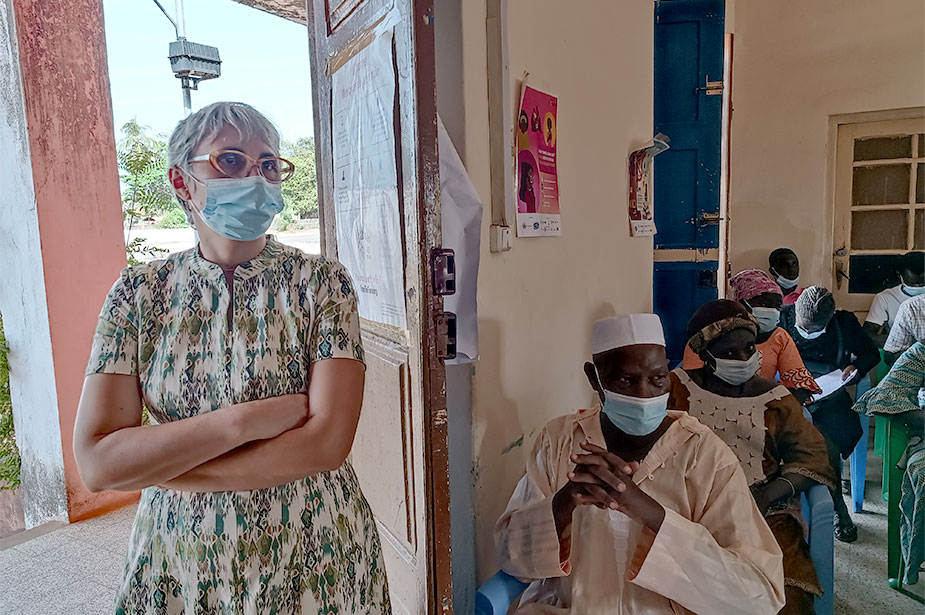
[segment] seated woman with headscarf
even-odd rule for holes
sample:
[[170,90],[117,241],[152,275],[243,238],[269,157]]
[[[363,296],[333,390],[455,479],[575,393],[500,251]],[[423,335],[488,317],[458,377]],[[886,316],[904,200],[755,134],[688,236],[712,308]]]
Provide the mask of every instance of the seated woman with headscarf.
[[[833,294],[823,286],[811,286],[804,291],[794,306],[783,308],[781,315],[781,325],[793,338],[806,366],[815,378],[839,370],[846,386],[854,385],[880,361],[879,351],[874,343],[863,330],[854,313],[846,310],[837,310]],[[857,415],[851,411],[852,398],[843,386],[822,399],[814,399],[807,407],[812,415],[814,424],[826,439],[830,463],[836,476],[841,476],[842,460],[850,455],[861,438],[862,428]],[[839,483],[832,493],[836,518],[835,537],[842,542],[851,542],[857,539],[857,529],[851,518]]]
[[705,367],[690,370],[676,369],[672,374],[669,407],[687,411],[713,430],[737,455],[755,499],[783,552],[786,604],[781,614],[810,614],[814,612],[813,596],[822,592],[803,534],[799,494],[816,483],[834,486],[835,478],[827,459],[826,446],[821,434],[804,418],[801,406],[783,385],[755,374],[759,365],[756,344],[758,323],[738,301],[718,300],[703,305],[691,318],[687,330],[690,348],[701,357]]
[[[759,270],[747,270],[734,275],[729,281],[734,300],[742,304],[755,318],[758,324],[757,348],[759,352],[759,375],[770,380],[778,379],[802,404],[811,394],[821,393],[821,390],[805,366],[792,337],[779,324],[782,302],[782,294],[779,286],[766,272]],[[686,345],[682,366],[686,371],[702,368],[705,363]]]
[[[918,342],[901,355],[891,370],[877,386],[863,395],[853,407],[856,412],[868,415],[888,415],[900,417],[912,433],[922,434],[925,429],[925,415],[922,396],[925,385],[925,344]],[[917,584],[919,568],[925,560],[925,442],[921,436],[915,436],[910,439],[906,452],[906,467],[902,482],[899,506],[901,513],[900,539],[904,568],[903,584]]]

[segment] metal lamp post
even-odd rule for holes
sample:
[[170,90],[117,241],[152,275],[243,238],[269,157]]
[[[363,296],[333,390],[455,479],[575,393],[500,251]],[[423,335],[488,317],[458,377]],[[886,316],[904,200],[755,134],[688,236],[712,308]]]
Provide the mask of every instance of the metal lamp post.
[[221,75],[221,63],[218,48],[188,41],[185,36],[185,24],[183,6],[183,0],[176,0],[176,21],[170,16],[158,0],[153,0],[175,28],[177,39],[169,44],[169,58],[173,72],[181,81],[184,109],[186,115],[191,114],[191,90],[197,90],[199,81],[217,78]]

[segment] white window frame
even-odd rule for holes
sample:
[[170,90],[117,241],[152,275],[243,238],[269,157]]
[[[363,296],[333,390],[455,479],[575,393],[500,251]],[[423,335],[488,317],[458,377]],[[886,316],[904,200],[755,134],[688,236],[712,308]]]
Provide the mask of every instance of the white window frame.
[[[913,249],[915,212],[925,208],[925,203],[915,203],[916,176],[919,162],[925,164],[925,156],[919,156],[919,135],[925,133],[925,107],[891,111],[837,116],[830,119],[830,142],[836,145],[830,149],[831,209],[832,228],[830,257],[832,279],[831,286],[839,307],[861,313],[867,312],[873,294],[848,293],[848,282],[838,271],[843,271],[850,276],[849,261],[853,254],[887,255],[904,253]],[[852,193],[854,168],[903,163],[911,165],[908,203],[882,205],[853,205]],[[851,228],[853,211],[906,210],[908,223],[906,248],[899,250],[860,250],[851,248]],[[854,161],[854,143],[857,138],[913,135],[911,157],[884,160]]]

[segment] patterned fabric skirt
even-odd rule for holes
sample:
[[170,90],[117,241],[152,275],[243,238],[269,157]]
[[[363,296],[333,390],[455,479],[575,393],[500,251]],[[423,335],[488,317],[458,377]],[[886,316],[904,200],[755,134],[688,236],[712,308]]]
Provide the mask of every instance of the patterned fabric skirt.
[[906,468],[902,479],[901,494],[899,505],[901,518],[900,533],[900,540],[904,566],[904,584],[913,585],[918,582],[919,569],[925,560],[925,441],[920,440],[907,448]]
[[278,487],[244,492],[193,493],[150,487],[143,491],[131,537],[129,556],[116,603],[115,615],[318,615],[353,614],[382,615],[391,613],[381,546],[372,513],[348,462],[339,469]]

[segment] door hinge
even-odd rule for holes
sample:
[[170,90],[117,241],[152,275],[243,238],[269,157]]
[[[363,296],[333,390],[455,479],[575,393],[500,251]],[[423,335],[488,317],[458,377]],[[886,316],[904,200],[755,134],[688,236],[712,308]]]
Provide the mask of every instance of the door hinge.
[[457,319],[456,314],[449,312],[438,312],[436,316],[437,354],[439,359],[446,360],[451,360],[456,358],[457,354]]
[[442,296],[446,296],[453,295],[456,291],[456,280],[455,255],[453,249],[439,248],[434,248],[432,252],[432,260],[433,290],[435,295]]
[[704,91],[708,95],[722,95],[724,88],[722,80],[716,81],[711,81],[707,78],[705,86],[697,87],[696,90],[697,92]]

